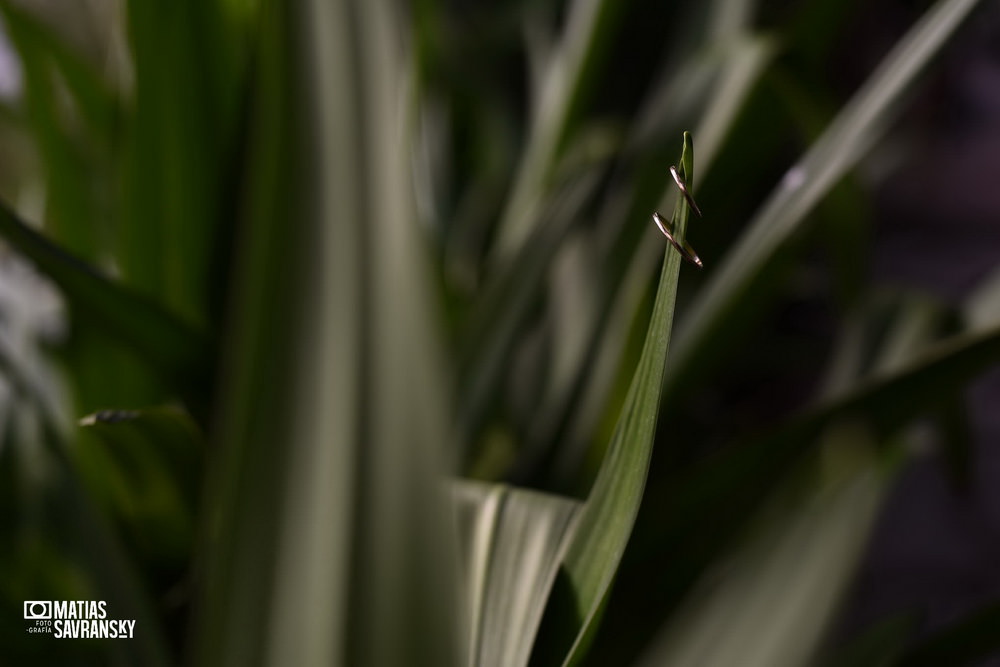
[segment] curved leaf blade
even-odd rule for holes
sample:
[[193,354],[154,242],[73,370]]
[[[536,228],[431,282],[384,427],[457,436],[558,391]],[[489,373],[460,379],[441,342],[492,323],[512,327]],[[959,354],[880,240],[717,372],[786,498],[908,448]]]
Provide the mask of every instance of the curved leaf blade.
[[83,262],[66,252],[30,227],[5,205],[0,202],[0,236],[27,258],[59,287],[75,311],[76,316],[100,328],[133,350],[186,398],[197,397],[196,404],[203,398],[208,382],[206,374],[210,373],[211,345],[207,338],[150,300],[105,278]]
[[244,243],[233,285],[233,323],[225,349],[230,356],[218,436],[221,445],[211,486],[214,514],[206,517],[201,618],[193,663],[207,665],[369,664],[453,665],[451,551],[445,482],[451,417],[421,229],[415,223],[405,159],[409,138],[401,111],[408,102],[396,8],[391,2],[309,0],[301,3],[266,2],[261,28],[247,197]]
[[840,426],[830,432],[821,445],[833,454],[840,455],[834,479],[821,480],[820,490],[805,501],[781,507],[767,531],[737,553],[720,574],[709,578],[688,607],[681,611],[639,664],[675,667],[727,667],[734,664],[749,667],[795,667],[806,664],[815,653],[856,562],[860,556],[886,488],[886,478],[866,432]]
[[[574,664],[583,657],[590,632],[595,625],[631,533],[644,490],[653,444],[682,256],[668,243],[652,315],[641,357],[601,470],[581,513],[579,523],[569,544],[564,562],[564,577],[554,590],[553,613],[560,616],[572,613],[574,618],[556,618],[552,627],[553,636],[544,638],[543,651],[559,655],[565,665]],[[679,166],[682,178],[690,187],[693,182],[693,149],[690,134],[686,132]],[[678,197],[672,228],[679,242],[684,238],[689,214],[688,205],[683,197]]]
[[488,667],[506,665],[514,667],[527,664],[549,593],[556,578],[567,539],[582,506],[581,502],[558,496],[505,486],[463,481],[456,486],[460,530],[465,551],[470,627],[467,664]]
[[913,26],[799,162],[788,171],[783,181],[750,222],[746,231],[733,247],[681,324],[674,351],[676,362],[668,372],[664,392],[667,401],[703,367],[719,357],[718,342],[725,330],[734,327],[734,316],[753,294],[778,251],[802,225],[808,214],[820,200],[870,148],[892,118],[898,100],[932,57],[977,4],[977,0],[942,0]]

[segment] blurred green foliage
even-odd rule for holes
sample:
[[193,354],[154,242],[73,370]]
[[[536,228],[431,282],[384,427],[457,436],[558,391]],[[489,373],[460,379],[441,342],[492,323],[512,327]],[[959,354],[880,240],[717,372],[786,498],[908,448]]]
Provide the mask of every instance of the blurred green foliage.
[[[688,665],[959,664],[998,649],[984,628],[996,614],[993,607],[917,644],[909,610],[836,646],[827,637],[894,473],[913,455],[908,426],[928,417],[939,420],[943,455],[958,484],[972,465],[961,396],[971,379],[1000,362],[1000,321],[981,305],[996,302],[995,280],[958,312],[924,296],[890,291],[867,277],[870,184],[855,169],[879,144],[928,66],[977,4],[974,0],[939,0],[862,81],[828,86],[826,70],[861,6],[832,0],[790,3],[785,14],[747,0],[666,3],[601,1],[464,3],[333,0],[144,0],[51,6],[0,0],[6,38],[17,55],[21,87],[2,102],[0,193],[0,477],[4,657],[13,664]],[[107,600],[110,617],[137,620],[135,639],[79,641],[27,634],[18,610],[24,600]],[[672,211],[672,230],[699,249],[705,271],[686,265],[650,222],[652,211]],[[706,217],[693,219],[668,170],[675,164]],[[824,326],[795,315],[803,303],[819,309]]]

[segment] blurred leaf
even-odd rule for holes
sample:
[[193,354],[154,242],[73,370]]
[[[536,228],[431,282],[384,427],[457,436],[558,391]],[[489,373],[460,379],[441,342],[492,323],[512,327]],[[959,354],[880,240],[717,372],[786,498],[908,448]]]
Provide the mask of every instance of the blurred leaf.
[[[816,212],[820,248],[830,256],[829,266],[834,275],[836,294],[841,305],[848,307],[859,298],[865,285],[866,272],[864,264],[867,257],[870,238],[871,214],[866,194],[857,179],[849,175],[830,188],[829,192],[817,205]],[[814,85],[815,78],[796,77],[789,68],[779,65],[769,72],[765,80],[770,86],[780,104],[786,107],[785,119],[797,129],[803,144],[807,145],[817,139],[838,110],[838,102],[832,94],[825,94]],[[849,2],[832,3],[847,6]]]
[[394,6],[388,2],[314,0],[298,4],[270,2],[263,9],[257,73],[244,240],[232,294],[234,318],[225,347],[229,356],[210,504],[218,511],[207,519],[198,663],[215,666],[273,664],[446,665],[454,662],[449,520],[444,481],[451,420],[419,226],[415,224],[406,171],[409,137],[400,124],[407,104]]
[[[681,254],[668,243],[650,324],[642,354],[623,410],[600,472],[583,508],[564,560],[565,578],[557,580],[550,606],[552,636],[540,638],[544,643],[535,658],[545,663],[561,660],[564,665],[575,664],[584,656],[588,640],[609,590],[630,535],[643,493],[651,454],[659,405],[661,383],[668,347],[681,259]],[[684,132],[684,144],[678,165],[682,180],[693,185],[693,153],[690,135]],[[679,197],[672,220],[675,237],[680,241],[684,238],[689,214],[688,204]]]
[[793,667],[810,663],[864,547],[886,485],[879,462],[864,431],[847,427],[832,429],[822,446],[836,455],[836,463],[807,500],[773,508],[769,529],[742,549],[713,576],[709,576],[639,664],[646,665],[717,667]]
[[867,376],[887,375],[904,367],[940,336],[947,312],[942,304],[923,295],[876,292],[848,313],[828,365],[825,395],[832,397],[849,390]]
[[566,498],[498,485],[460,482],[455,490],[459,505],[459,526],[465,551],[470,613],[469,665],[527,665],[548,596],[558,571],[566,542],[582,504]]
[[730,39],[740,35],[753,24],[759,0],[715,0],[711,3],[708,19],[708,34],[713,40],[722,41]]
[[495,255],[500,259],[507,258],[527,241],[537,220],[570,129],[587,84],[587,77],[593,76],[598,68],[603,44],[616,25],[616,17],[626,3],[603,0],[571,0],[560,43],[549,58],[543,84],[537,87],[541,95],[534,108],[530,135],[516,173],[513,189],[501,218]]
[[881,312],[885,305],[879,299],[869,299],[850,310],[843,319],[830,354],[821,393],[830,396],[835,396],[849,389],[863,377],[870,364],[871,350],[870,331],[873,321]]
[[[939,337],[952,318],[942,304],[922,296],[907,295],[896,306],[880,345],[879,351],[868,371],[872,376],[883,376],[905,368],[910,361],[919,358],[920,353]],[[940,434],[943,461],[953,487],[957,491],[968,490],[972,475],[974,440],[964,394],[958,386],[953,392],[940,396],[939,405],[933,412]]]
[[965,301],[963,313],[970,329],[978,330],[1000,324],[1000,269],[996,269],[979,283]]
[[0,1],[0,9],[8,30],[18,35],[21,40],[31,44],[31,55],[34,59],[50,61],[70,91],[82,118],[87,122],[88,128],[96,134],[101,144],[110,144],[113,138],[114,126],[120,112],[116,95],[99,73],[82,55],[78,54],[49,26],[32,14],[7,0]]
[[[0,331],[0,383],[5,391],[10,394],[9,401],[13,404],[18,396],[28,399],[34,406],[33,410],[45,416],[54,423],[60,423],[62,397],[58,386],[41,370],[37,351],[27,349],[12,342],[6,332]],[[0,433],[7,431],[7,425],[0,419]],[[0,406],[6,411],[14,412],[7,406]],[[3,418],[17,418],[13,413]],[[0,435],[0,450],[3,446],[3,439]],[[5,398],[0,393],[0,402]]]
[[50,524],[46,528],[49,535],[86,577],[88,588],[84,599],[106,600],[110,617],[136,619],[135,638],[119,647],[111,647],[111,653],[121,653],[127,656],[126,664],[170,665],[173,661],[160,620],[158,601],[154,601],[142,581],[135,565],[123,548],[115,532],[96,508],[67,462],[60,462],[58,471],[53,474],[51,485],[46,491]]
[[[45,665],[60,659],[84,660],[84,664],[131,664],[166,665],[172,662],[157,609],[133,562],[112,529],[81,484],[72,461],[62,404],[52,402],[49,390],[34,371],[20,360],[8,358],[9,346],[0,343],[0,363],[7,379],[12,379],[17,402],[16,422],[6,427],[0,452],[0,477],[13,482],[0,498],[4,511],[0,529],[5,537],[0,554],[1,571],[9,576],[0,579],[0,594],[16,599],[89,599],[106,601],[110,618],[135,619],[138,630],[133,641],[98,644],[93,652],[71,652],[72,659],[63,654],[59,641],[53,646],[37,645],[39,637],[19,632],[16,643],[6,649],[5,656],[25,653]],[[31,647],[21,646],[24,641],[36,643]]]
[[894,372],[903,368],[940,335],[946,313],[944,307],[939,302],[917,296],[908,296],[902,300],[881,343],[879,352],[869,372],[875,375],[882,375]]
[[126,4],[135,86],[125,136],[122,176],[122,207],[119,220],[117,257],[124,281],[162,302],[191,324],[203,326],[217,317],[211,299],[220,232],[234,214],[230,203],[225,200],[228,170],[240,166],[230,163],[234,130],[238,128],[243,79],[235,63],[233,26],[226,22],[219,3],[200,0],[131,0]]
[[843,647],[821,662],[824,667],[890,667],[902,653],[909,638],[913,633],[918,620],[912,612],[892,616],[869,627],[854,637]]
[[[32,129],[45,181],[37,185],[44,199],[42,220],[47,236],[69,252],[97,267],[117,273],[114,238],[116,222],[111,204],[116,195],[113,172],[117,165],[118,132],[124,119],[117,95],[98,71],[61,33],[67,32],[11,2],[0,3],[5,21],[18,43],[25,74],[27,107],[21,124]],[[77,414],[111,405],[136,407],[176,398],[179,388],[194,410],[204,417],[206,394],[201,376],[184,388],[162,371],[175,374],[178,369],[172,364],[160,368],[160,383],[140,356],[102,333],[105,322],[98,322],[98,330],[88,327],[81,308],[76,310],[68,339],[58,352],[70,375]]]
[[[163,381],[163,374],[153,367],[138,354],[114,335],[109,336],[100,323],[95,326],[82,317],[76,316],[74,309],[70,308],[69,337],[57,351],[58,357],[72,382],[73,415],[84,415],[111,407],[122,409],[139,409],[184,398],[191,413],[201,420],[205,420],[209,391],[207,387],[200,388],[188,394],[182,394],[185,390],[179,385],[171,385]],[[208,369],[202,371],[208,376]]]
[[[302,201],[293,188],[290,165],[295,163],[292,102],[296,89],[292,80],[291,18],[281,4],[269,1],[263,8],[253,110],[252,143],[248,150],[244,239],[231,284],[232,318],[220,348],[225,353],[216,433],[209,436],[218,446],[209,462],[206,504],[213,512],[203,518],[203,540],[195,554],[203,562],[198,615],[201,621],[194,626],[195,664],[215,666],[265,664],[269,616],[273,602],[278,544],[283,541],[284,483],[279,483],[287,474],[290,445],[306,438],[300,425],[293,431],[297,421],[296,401],[304,401],[314,388],[304,391],[293,386],[297,350],[304,351],[302,338],[308,330],[301,321],[301,300],[306,297],[297,282],[310,285],[297,270],[310,221],[302,219]],[[346,510],[330,514],[325,531],[347,541]],[[344,480],[334,472],[327,484],[345,495]],[[297,221],[278,230],[277,219]],[[339,461],[346,471],[350,463],[343,455]],[[345,593],[335,588],[326,594],[332,597]],[[324,580],[316,580],[315,587],[325,586]]]
[[964,665],[979,664],[982,659],[1000,654],[1000,635],[996,631],[1000,624],[1000,603],[992,602],[974,611],[950,626],[938,631],[908,650],[896,664],[902,667],[936,667],[945,664],[956,667]]
[[792,420],[792,430],[798,427],[794,424],[823,423],[839,415],[852,414],[865,414],[884,433],[898,427],[918,415],[943,397],[953,394],[968,382],[1000,361],[1000,327],[980,333],[959,335],[928,347],[918,356],[896,370],[867,378],[848,391],[820,405],[801,420]]
[[138,294],[108,280],[31,229],[0,202],[0,235],[60,288],[72,307],[78,322],[99,328],[133,350],[183,396],[192,401],[191,409],[197,411],[204,408],[210,372],[210,344],[203,336]]
[[931,409],[1000,359],[1000,328],[988,336],[961,336],[932,346],[903,368],[884,376],[867,377],[824,399],[812,409],[787,420],[772,433],[718,452],[687,468],[664,484],[658,485],[648,501],[651,507],[670,507],[671,512],[656,522],[657,546],[644,545],[655,554],[655,562],[669,555],[676,561],[670,581],[664,584],[670,595],[686,589],[682,579],[701,572],[702,564],[731,542],[778,479],[809,454],[822,433],[832,424],[844,419],[863,419],[879,437],[890,437],[916,417]]
[[487,407],[495,402],[496,392],[516,341],[532,308],[536,304],[553,258],[564,242],[569,230],[594,191],[600,174],[595,169],[581,177],[574,179],[552,196],[545,212],[532,232],[530,240],[519,249],[507,268],[503,270],[484,288],[482,296],[476,300],[468,329],[463,337],[468,351],[460,368],[461,410],[466,432],[474,433],[481,424]]
[[927,63],[976,4],[976,0],[942,0],[912,27],[799,162],[788,171],[778,188],[761,208],[692,306],[682,323],[674,353],[675,362],[667,373],[663,399],[669,403],[681,388],[689,386],[697,376],[704,376],[706,368],[724,358],[721,352],[727,332],[738,330],[733,314],[759,301],[758,286],[776,252],[798,229],[816,204],[870,148],[894,115],[899,99]]
[[903,368],[887,375],[870,377],[855,384],[849,389],[825,399],[812,409],[786,421],[773,433],[740,447],[727,450],[704,461],[685,473],[669,493],[674,512],[674,522],[690,527],[697,517],[717,514],[723,507],[727,521],[737,522],[739,516],[767,491],[772,479],[809,451],[802,443],[813,442],[830,424],[842,419],[864,418],[875,434],[887,437],[945,397],[957,391],[969,381],[1000,361],[1000,327],[988,332],[958,336],[933,346]]
[[51,235],[72,252],[91,262],[99,259],[99,250],[107,239],[107,230],[98,226],[106,219],[98,214],[95,185],[92,181],[94,170],[84,157],[79,141],[69,132],[58,100],[55,73],[49,51],[53,40],[44,38],[38,22],[25,12],[4,2],[0,4],[0,11],[7,26],[11,40],[19,52],[24,81],[25,118],[40,156],[44,177],[46,215],[44,222]]
[[[694,133],[699,137],[699,163],[704,165],[700,179],[704,179],[736,117],[740,112],[749,94],[775,56],[778,44],[772,36],[737,33],[718,45],[721,52],[711,59],[716,70],[711,93],[701,112]],[[660,206],[666,202],[665,192],[660,201]],[[666,118],[671,114],[663,114]]]
[[198,509],[205,442],[198,429],[183,412],[169,407],[136,411],[103,411],[84,418],[80,423],[81,443],[73,452],[84,481],[92,496],[101,501],[109,515],[121,522],[141,553],[143,562],[179,567],[186,565],[193,543],[195,517]]

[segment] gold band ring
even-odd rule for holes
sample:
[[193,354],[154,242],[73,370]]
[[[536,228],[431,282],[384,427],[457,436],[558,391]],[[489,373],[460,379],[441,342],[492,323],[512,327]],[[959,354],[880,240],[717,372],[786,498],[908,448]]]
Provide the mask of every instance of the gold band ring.
[[679,242],[673,235],[671,226],[658,212],[654,211],[652,216],[654,222],[663,234],[685,259],[696,265],[699,268],[703,268],[703,263],[694,250],[687,241],[683,239]]

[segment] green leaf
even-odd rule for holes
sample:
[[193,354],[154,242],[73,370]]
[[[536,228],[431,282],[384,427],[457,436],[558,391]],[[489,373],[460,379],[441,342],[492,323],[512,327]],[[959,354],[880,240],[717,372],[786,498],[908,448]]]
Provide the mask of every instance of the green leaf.
[[638,664],[677,667],[795,667],[811,662],[864,547],[886,487],[886,479],[865,431],[839,426],[824,438],[823,448],[837,458],[820,479],[819,489],[806,498],[792,501],[783,498],[770,509],[768,527],[706,579]]
[[[115,170],[119,165],[120,128],[127,123],[117,95],[94,65],[44,19],[10,2],[2,2],[0,10],[20,52],[25,77],[24,116],[20,123],[31,131],[44,181],[36,184],[44,195],[42,223],[46,236],[63,249],[99,269],[109,269],[117,275],[121,265],[116,256],[115,234],[118,228],[113,203],[119,193],[113,184]],[[77,415],[111,405],[133,407],[144,406],[175,399],[181,391],[193,410],[204,416],[209,370],[203,367],[204,375],[181,381],[188,386],[178,387],[177,366],[171,362],[160,365],[158,379],[145,358],[106,334],[108,323],[70,301],[74,309],[70,334],[58,352],[71,378]],[[154,255],[160,250],[154,246],[148,252]],[[88,326],[90,317],[97,327]]]
[[[724,17],[727,2],[718,2],[714,19],[720,34],[664,79],[668,82],[651,93],[632,130],[625,151],[636,171],[616,181],[608,202],[629,201],[628,207],[608,206],[596,226],[620,230],[612,244],[595,238],[591,252],[595,257],[586,268],[589,279],[597,283],[595,305],[573,327],[574,336],[585,342],[571,347],[557,340],[559,348],[568,348],[572,356],[565,361],[566,370],[550,388],[538,413],[540,423],[531,433],[544,446],[556,448],[569,442],[591,440],[601,415],[617,413],[617,406],[609,403],[610,388],[616,384],[609,377],[621,365],[634,322],[640,322],[650,276],[659,260],[656,229],[648,223],[649,208],[668,207],[676,188],[666,168],[672,158],[661,148],[662,136],[698,119],[694,135],[699,137],[699,180],[711,167],[719,147],[776,48],[771,38],[728,33],[727,21],[750,9],[740,6],[733,16]],[[580,448],[561,447],[556,465],[565,481],[568,472],[580,469]],[[569,438],[562,429],[573,430]],[[592,278],[596,267],[602,272]]]
[[8,0],[3,0],[0,7],[7,29],[18,34],[25,42],[33,44],[32,57],[45,55],[60,74],[73,98],[82,118],[103,142],[112,142],[115,122],[120,112],[116,95],[98,71],[81,55],[77,53],[49,26],[29,12],[13,4]]
[[825,393],[830,398],[850,390],[867,377],[885,376],[903,368],[940,336],[946,313],[941,303],[921,295],[875,293],[848,314],[828,365]]
[[896,664],[896,660],[904,651],[907,641],[918,625],[918,616],[912,613],[904,613],[891,616],[867,628],[830,656],[820,663],[825,667],[889,667]]
[[863,418],[876,435],[888,437],[921,413],[940,403],[941,398],[957,391],[969,381],[1000,361],[1000,327],[985,332],[958,336],[928,348],[921,356],[893,373],[865,379],[824,400],[812,409],[788,420],[772,433],[740,447],[725,451],[690,469],[670,492],[670,501],[675,509],[676,522],[690,527],[698,517],[722,512],[727,521],[738,522],[738,516],[764,494],[774,477],[808,452],[809,448],[803,444],[813,442],[831,424],[843,418]]
[[[543,660],[547,656],[571,665],[581,659],[586,649],[586,639],[596,623],[599,611],[608,593],[632,529],[643,493],[652,449],[679,275],[681,256],[672,246],[667,245],[659,286],[643,351],[623,410],[600,472],[585,504],[564,560],[565,580],[554,591],[554,614],[573,616],[565,619],[556,619],[552,637],[544,637]],[[693,181],[693,153],[690,134],[685,133],[682,153],[678,164],[683,180],[690,185]],[[683,239],[689,214],[688,204],[679,197],[672,224],[677,240]]]
[[543,84],[538,87],[541,95],[533,114],[530,136],[516,174],[513,189],[501,218],[495,254],[499,260],[508,257],[529,239],[533,225],[540,219],[540,210],[571,128],[574,117],[586,88],[587,77],[593,75],[600,63],[604,44],[615,26],[617,14],[626,3],[603,0],[574,0],[570,5],[561,40],[549,60]]
[[664,396],[668,402],[700,375],[704,376],[706,367],[722,359],[720,352],[726,333],[738,329],[736,315],[746,312],[746,306],[758,296],[758,288],[777,252],[803,224],[807,215],[819,201],[869,149],[894,116],[898,100],[932,57],[978,2],[974,0],[944,0],[933,7],[902,39],[798,163],[789,170],[782,182],[752,220],[686,315],[679,329],[673,364],[667,375]]
[[1000,323],[1000,269],[996,269],[984,279],[980,283],[966,300],[963,309],[963,315],[970,329],[976,330],[990,327]]
[[28,13],[0,2],[0,11],[8,27],[11,40],[19,52],[24,81],[25,121],[32,134],[32,138],[40,156],[45,189],[45,226],[51,235],[72,252],[90,261],[97,260],[102,241],[106,240],[107,230],[98,226],[107,219],[98,214],[96,187],[92,179],[95,171],[94,166],[85,159],[80,140],[69,132],[59,108],[57,83],[48,48],[50,40],[40,39],[37,22]]
[[[215,508],[211,516],[203,517],[202,539],[195,552],[206,571],[199,590],[200,624],[195,628],[193,664],[218,666],[264,664],[277,558],[277,545],[288,540],[283,534],[281,520],[286,502],[282,494],[291,450],[316,445],[297,417],[295,402],[307,400],[316,388],[297,389],[291,382],[297,365],[296,350],[303,350],[307,328],[301,321],[302,277],[296,271],[311,219],[302,219],[301,200],[289,176],[294,159],[292,60],[290,12],[272,1],[262,10],[257,81],[253,102],[252,143],[248,146],[247,199],[244,240],[231,283],[233,323],[223,340],[225,376],[220,380],[221,398],[216,432],[210,436],[218,445],[209,461],[207,506]],[[331,513],[321,535],[347,543],[347,508]],[[349,477],[334,472],[326,483],[345,497]],[[346,472],[351,464],[340,448],[329,452]],[[342,600],[345,590],[334,588],[335,578],[324,593]],[[344,556],[334,553],[330,564],[343,565]],[[279,230],[278,219],[296,221]],[[317,615],[330,608],[312,606]]]
[[[5,332],[0,337],[0,380],[11,389],[13,396],[23,396],[30,400],[36,410],[53,424],[61,424],[64,420],[61,415],[61,393],[48,374],[44,372],[40,356],[34,347],[39,341],[30,340],[27,345],[14,343]],[[0,446],[2,446],[3,436],[8,427],[5,422],[15,415],[9,414],[12,405],[0,406],[4,413],[0,423]],[[15,402],[12,396],[11,404]]]
[[468,665],[527,665],[548,596],[559,568],[567,539],[582,506],[580,502],[557,496],[504,486],[462,481],[456,487],[460,531],[465,559],[470,626]]
[[[712,84],[707,98],[703,101],[694,133],[699,139],[700,180],[704,180],[726,136],[743,107],[749,94],[758,82],[777,52],[777,42],[772,36],[747,33],[741,30],[731,35],[720,36],[688,69],[688,76],[700,75]],[[648,133],[656,134],[656,128],[675,122],[679,111],[670,110],[668,106],[678,103],[676,89],[667,86],[658,96],[652,98],[645,111],[651,126],[644,128],[633,137],[633,145],[649,141]],[[659,198],[661,204],[666,200],[670,189],[670,180]]]
[[122,286],[110,281],[33,230],[0,202],[0,234],[8,243],[32,262],[39,271],[47,276],[59,287],[71,306],[78,321],[98,328],[132,350],[154,369],[197,410],[204,407],[211,368],[210,343],[205,337],[171,315],[154,303]]
[[1000,326],[980,333],[959,335],[928,347],[919,355],[893,372],[869,377],[842,394],[818,406],[808,414],[790,424],[790,430],[826,422],[841,415],[864,414],[883,434],[896,429],[938,402],[943,397],[957,391],[968,382],[1000,361]]
[[239,116],[245,78],[238,65],[236,29],[226,21],[220,3],[197,0],[133,0],[127,3],[127,19],[135,84],[124,135],[121,204],[116,253],[124,281],[164,303],[186,321],[202,326],[218,318],[213,298],[218,273],[220,234],[231,225],[235,207],[227,200],[231,169],[239,169],[233,154],[234,131],[240,127]]
[[106,512],[123,526],[141,556],[140,562],[163,564],[177,568],[186,566],[193,544],[195,517],[198,510],[205,449],[204,438],[187,415],[177,409],[157,408],[138,411],[104,411],[90,415],[80,421],[80,444],[72,452],[90,494],[101,501]]
[[415,221],[406,169],[409,139],[400,111],[408,108],[394,4],[386,1],[312,0],[301,3],[270,2],[262,10],[254,108],[244,238],[233,286],[233,323],[224,345],[228,355],[209,505],[217,511],[206,518],[200,635],[196,638],[197,664],[219,666],[314,664],[391,665],[446,665],[454,662],[451,516],[445,486],[450,408],[421,231]]
[[463,337],[467,349],[466,358],[460,366],[460,380],[462,403],[461,411],[465,432],[473,434],[481,424],[488,406],[494,403],[503,372],[508,365],[516,340],[537,300],[553,258],[563,245],[568,231],[581,212],[597,184],[599,173],[594,171],[572,181],[551,197],[542,222],[534,228],[531,237],[483,291],[483,295],[474,303],[468,330]]
[[124,647],[122,653],[128,656],[127,662],[132,664],[169,665],[173,661],[158,611],[157,602],[146,588],[135,563],[124,548],[116,532],[97,508],[83,487],[75,471],[65,462],[61,462],[59,471],[55,473],[51,489],[47,490],[51,516],[49,529],[56,535],[51,537],[73,555],[73,559],[84,572],[91,587],[86,598],[107,600],[109,616],[136,619],[135,645]]
[[[6,483],[0,502],[4,506],[0,530],[4,536],[0,557],[5,572],[16,572],[0,585],[5,598],[106,600],[110,618],[135,619],[137,629],[134,640],[93,646],[95,664],[145,664],[161,667],[173,663],[155,602],[143,582],[138,568],[111,525],[97,507],[81,480],[74,464],[63,406],[53,401],[45,379],[21,359],[10,359],[11,348],[0,338],[0,364],[14,389],[8,397],[17,410],[16,421],[4,425],[4,439],[0,454],[0,476]],[[60,643],[39,646],[36,635],[25,635],[22,628],[9,652],[16,657],[24,649],[34,662],[78,661],[82,655],[76,650],[67,658]],[[19,646],[25,638],[32,644],[30,650]]]

